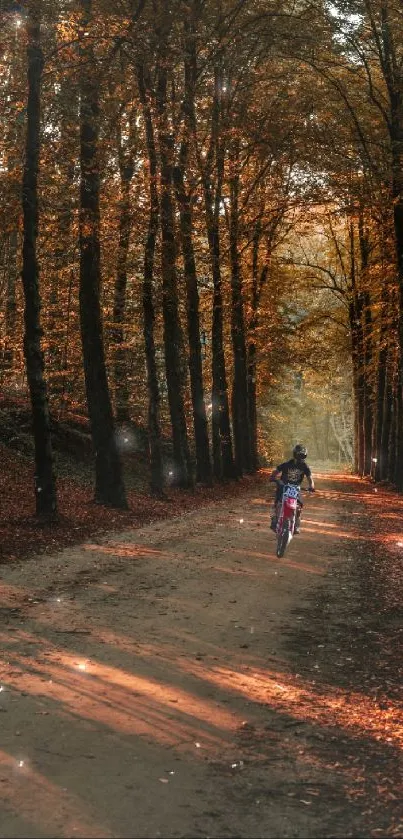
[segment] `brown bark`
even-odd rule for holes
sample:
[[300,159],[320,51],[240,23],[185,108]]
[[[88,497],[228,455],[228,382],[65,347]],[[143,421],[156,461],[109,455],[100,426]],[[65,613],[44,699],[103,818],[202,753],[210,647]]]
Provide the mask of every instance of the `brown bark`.
[[399,59],[395,32],[391,15],[396,13],[386,0],[382,0],[380,7],[380,25],[377,29],[375,18],[371,15],[370,20],[378,53],[380,65],[388,91],[389,101],[389,117],[386,122],[390,138],[392,164],[391,179],[391,187],[396,249],[399,290],[398,309],[398,337],[400,350],[396,388],[394,432],[396,436],[396,483],[399,489],[403,491],[403,428],[400,420],[403,416],[403,78],[402,65]]
[[192,198],[185,182],[185,176],[189,153],[189,137],[194,109],[194,91],[196,67],[194,32],[194,21],[191,23],[185,22],[185,89],[183,105],[184,119],[184,133],[181,144],[178,163],[174,168],[173,175],[180,218],[181,241],[186,289],[189,368],[191,388],[196,457],[196,473],[197,481],[209,485],[212,481],[208,427],[205,403],[203,379],[202,355],[200,332],[199,297],[195,254],[194,251],[193,236]]
[[[213,281],[212,353],[212,417],[213,463],[214,477],[227,479],[234,478],[236,473],[233,455],[229,407],[228,390],[224,346],[222,278],[221,273],[220,214],[226,150],[224,137],[220,135],[221,110],[220,101],[220,74],[216,68],[215,75],[215,91],[212,109],[212,122],[209,153],[207,163],[199,162],[203,186],[207,233]],[[215,182],[213,182],[213,164],[215,160]]]
[[372,327],[371,298],[368,289],[368,274],[370,247],[369,238],[365,226],[363,210],[361,208],[359,214],[358,228],[360,259],[360,285],[361,289],[360,294],[361,323],[362,339],[362,385],[363,415],[362,419],[363,427],[363,451],[362,474],[370,476],[372,469],[372,443],[374,418],[373,413],[373,391],[371,379],[372,353],[373,349],[372,340]]
[[[113,368],[115,395],[115,409],[116,419],[120,424],[130,421],[128,375],[128,353],[125,347],[125,325],[127,282],[127,262],[129,250],[131,226],[131,206],[130,189],[134,171],[134,163],[133,148],[126,154],[123,148],[119,115],[117,129],[117,142],[121,188],[119,227],[119,242],[114,296],[113,317],[114,364]],[[133,144],[132,136],[129,143]]]
[[18,272],[17,264],[18,256],[18,233],[16,229],[8,235],[8,242],[6,266],[7,275],[6,288],[5,315],[5,347],[3,357],[3,368],[9,371],[13,369],[14,356],[15,336],[17,313],[17,303],[16,292]]
[[363,294],[363,351],[364,355],[363,362],[363,445],[364,451],[363,474],[370,475],[372,470],[372,447],[374,418],[373,405],[373,390],[370,375],[372,360],[372,327],[371,304],[369,293]]
[[192,471],[187,431],[184,398],[185,385],[183,365],[183,337],[179,314],[179,307],[177,286],[175,218],[173,196],[173,162],[174,140],[169,125],[167,96],[168,76],[163,57],[164,48],[160,45],[162,54],[158,65],[156,99],[160,165],[160,214],[164,333],[164,341],[167,387],[172,429],[175,470],[175,481],[179,486],[186,487],[192,485]]
[[199,298],[196,265],[193,242],[193,228],[190,198],[185,188],[182,166],[177,166],[174,172],[174,177],[180,216],[181,239],[186,287],[188,337],[189,347],[189,366],[195,438],[196,460],[196,481],[211,485],[212,475],[210,457],[208,428],[204,394],[201,345],[200,338]]
[[24,317],[25,328],[24,341],[24,350],[32,410],[34,440],[35,446],[35,480],[36,514],[43,518],[52,518],[57,512],[57,503],[47,390],[44,374],[44,363],[41,341],[39,267],[37,258],[38,214],[38,181],[40,134],[41,81],[44,62],[40,39],[40,19],[41,7],[40,0],[30,0],[28,7],[27,29],[28,73],[27,127],[22,195],[23,215],[23,259],[22,278],[25,302]]
[[251,316],[248,331],[247,366],[247,376],[248,412],[250,437],[251,464],[253,469],[257,469],[258,463],[257,416],[256,393],[257,361],[257,350],[255,336],[255,331],[257,327],[259,291],[259,249],[261,234],[261,222],[259,218],[255,226],[255,230],[253,239],[252,258],[252,282],[251,305]]
[[355,251],[355,234],[353,222],[351,223],[349,232],[350,240],[350,251],[351,295],[349,308],[353,377],[355,430],[354,461],[356,470],[361,476],[364,472],[364,425],[363,421],[364,411],[364,390],[365,386],[364,373],[364,353],[362,319],[362,297],[357,286],[357,271]]
[[80,322],[87,401],[96,461],[95,500],[99,503],[125,509],[127,504],[120,460],[116,440],[112,408],[107,377],[103,336],[102,316],[100,300],[101,275],[100,256],[100,218],[99,213],[100,179],[98,156],[99,115],[97,68],[91,38],[84,35],[91,21],[92,0],[80,0],[82,15],[82,28],[80,50],[80,159],[81,177],[80,200]]
[[147,237],[145,242],[144,261],[143,294],[144,336],[147,373],[148,403],[148,434],[151,474],[151,492],[159,497],[162,493],[164,485],[162,451],[161,446],[160,409],[160,394],[156,358],[154,332],[155,316],[153,294],[154,262],[157,236],[159,224],[159,203],[157,183],[157,159],[152,118],[147,92],[143,67],[139,65],[137,73],[140,98],[143,109],[149,165],[150,210]]
[[231,295],[231,332],[234,362],[234,374],[232,411],[235,447],[235,462],[238,475],[242,475],[244,471],[250,472],[252,468],[251,459],[251,449],[249,427],[248,398],[247,383],[248,385],[244,312],[242,278],[239,254],[239,192],[238,151],[237,147],[231,157],[232,176],[230,182],[230,231]]

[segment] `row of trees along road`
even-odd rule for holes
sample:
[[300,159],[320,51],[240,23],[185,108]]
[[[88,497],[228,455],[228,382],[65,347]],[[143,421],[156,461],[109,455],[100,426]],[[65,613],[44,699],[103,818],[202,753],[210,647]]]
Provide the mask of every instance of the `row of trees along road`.
[[401,3],[390,0],[342,1],[331,4],[327,32],[322,31],[322,41],[313,34],[308,50],[307,66],[318,78],[318,94],[311,115],[313,145],[320,160],[327,191],[327,208],[323,199],[316,217],[316,239],[301,244],[298,265],[316,293],[331,291],[336,301],[327,317],[338,322],[347,335],[351,351],[353,378],[355,445],[355,468],[361,475],[371,475],[377,480],[387,479],[403,490],[403,437],[402,412],[403,330],[403,10]]
[[[35,442],[37,513],[53,516],[57,505],[49,416],[88,412],[96,459],[95,494],[97,502],[123,507],[127,504],[117,443],[116,423],[147,423],[152,491],[162,493],[164,483],[163,434],[171,434],[175,477],[181,487],[237,477],[258,467],[259,411],[264,387],[280,383],[282,366],[298,363],[304,373],[313,367],[311,347],[321,341],[323,357],[348,347],[353,371],[357,468],[362,472],[403,482],[402,387],[403,353],[403,166],[402,13],[398,0],[283,1],[272,0],[119,0],[112,6],[104,0],[3,0],[0,82],[2,100],[0,154],[2,296],[1,319],[1,376],[4,389],[20,392],[29,385]],[[304,304],[292,328],[282,306],[302,293]],[[327,348],[323,321],[338,325]]]

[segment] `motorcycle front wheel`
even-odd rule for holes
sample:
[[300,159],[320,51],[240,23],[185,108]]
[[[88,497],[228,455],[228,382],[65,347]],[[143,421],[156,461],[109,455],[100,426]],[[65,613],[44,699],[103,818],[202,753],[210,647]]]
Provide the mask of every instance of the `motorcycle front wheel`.
[[283,521],[281,532],[278,534],[277,543],[277,549],[276,554],[278,558],[283,557],[288,544],[289,539],[290,527],[290,523],[287,519]]

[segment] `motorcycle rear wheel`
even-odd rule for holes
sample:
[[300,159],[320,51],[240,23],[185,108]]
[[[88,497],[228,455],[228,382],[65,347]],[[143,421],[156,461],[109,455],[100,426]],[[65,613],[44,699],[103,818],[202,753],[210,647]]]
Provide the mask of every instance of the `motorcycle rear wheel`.
[[279,558],[283,557],[289,541],[290,525],[289,521],[287,519],[283,521],[281,532],[278,534],[276,556]]

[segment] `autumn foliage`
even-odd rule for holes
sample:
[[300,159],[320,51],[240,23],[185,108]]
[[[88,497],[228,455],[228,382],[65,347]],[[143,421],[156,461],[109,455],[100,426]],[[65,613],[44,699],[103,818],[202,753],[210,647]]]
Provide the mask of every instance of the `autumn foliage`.
[[403,202],[402,18],[394,0],[345,0],[331,4],[221,0],[217,2],[194,0],[120,0],[112,6],[102,0],[28,0],[1,4],[2,28],[0,154],[1,269],[0,382],[7,399],[30,398],[34,444],[36,513],[43,518],[55,517],[58,505],[54,455],[56,426],[71,425],[72,415],[89,424],[94,455],[95,501],[123,511],[129,503],[121,462],[124,428],[145,429],[150,488],[154,496],[162,498],[169,476],[182,490],[254,474],[263,456],[269,460],[302,436],[318,459],[353,461],[358,472],[402,486]]

